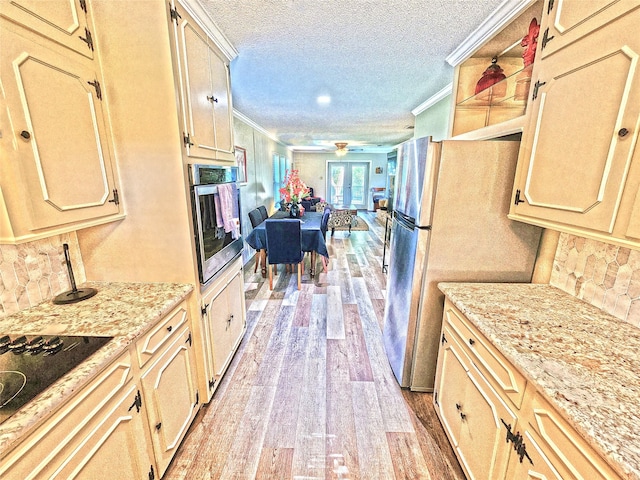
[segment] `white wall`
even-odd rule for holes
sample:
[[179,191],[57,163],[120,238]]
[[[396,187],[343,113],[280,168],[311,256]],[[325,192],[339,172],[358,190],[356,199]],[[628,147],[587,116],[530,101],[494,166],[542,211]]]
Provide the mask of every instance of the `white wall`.
[[449,117],[451,110],[452,95],[448,95],[415,117],[415,121],[414,138],[420,138],[426,136],[431,136],[435,142],[441,140],[448,138],[448,133]]

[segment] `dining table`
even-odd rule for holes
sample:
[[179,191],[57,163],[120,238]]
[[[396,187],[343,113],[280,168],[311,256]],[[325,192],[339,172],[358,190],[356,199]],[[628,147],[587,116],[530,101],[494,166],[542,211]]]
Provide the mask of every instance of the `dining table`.
[[[325,240],[325,236],[321,229],[322,212],[306,211],[299,219],[301,220],[302,244],[302,251],[311,253],[311,276],[315,276],[315,271],[316,255],[318,254],[322,257],[324,270],[326,271],[329,255]],[[265,223],[264,221],[254,228],[245,239],[247,243],[261,254],[262,274],[266,276],[266,252],[267,244]],[[278,210],[268,219],[280,219],[291,218],[288,211],[282,211]]]

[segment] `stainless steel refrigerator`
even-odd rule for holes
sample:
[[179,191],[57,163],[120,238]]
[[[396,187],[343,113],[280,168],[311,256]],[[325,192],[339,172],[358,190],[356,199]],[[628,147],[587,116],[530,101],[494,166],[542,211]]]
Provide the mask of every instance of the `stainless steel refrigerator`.
[[442,281],[489,282],[530,282],[542,229],[507,219],[520,141],[452,141],[432,142],[426,137],[402,143],[398,149],[394,208],[383,332],[384,345],[391,366],[400,385],[416,391],[433,391],[436,361],[442,322],[444,297],[436,285]]

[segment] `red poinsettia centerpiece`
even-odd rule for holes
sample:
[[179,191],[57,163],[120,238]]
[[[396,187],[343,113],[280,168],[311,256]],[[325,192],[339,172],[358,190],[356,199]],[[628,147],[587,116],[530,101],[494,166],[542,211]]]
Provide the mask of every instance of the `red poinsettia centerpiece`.
[[309,189],[299,176],[298,170],[287,170],[286,174],[284,187],[279,190],[283,202],[287,204],[298,204],[304,198],[308,197],[310,193]]

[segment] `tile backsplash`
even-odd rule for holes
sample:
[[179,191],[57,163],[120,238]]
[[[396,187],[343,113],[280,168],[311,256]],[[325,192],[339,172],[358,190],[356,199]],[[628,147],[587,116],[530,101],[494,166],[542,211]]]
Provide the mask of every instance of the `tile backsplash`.
[[551,275],[550,284],[607,312],[618,318],[640,327],[640,251],[583,238],[573,235],[562,233],[560,235]]
[[51,299],[58,294],[71,289],[63,249],[63,243],[69,244],[69,250],[75,281],[78,286],[85,281],[85,274],[80,251],[76,234],[73,232],[18,245],[0,245],[0,318]]

